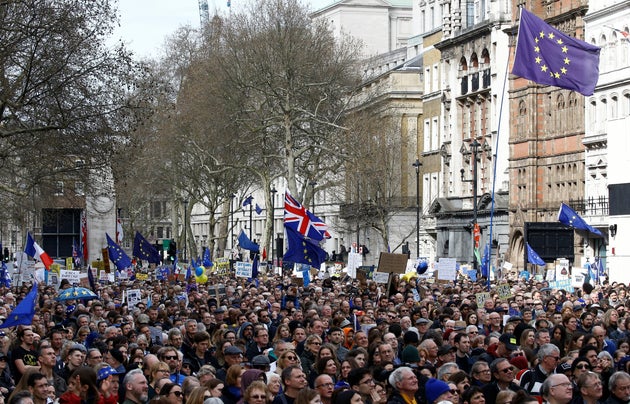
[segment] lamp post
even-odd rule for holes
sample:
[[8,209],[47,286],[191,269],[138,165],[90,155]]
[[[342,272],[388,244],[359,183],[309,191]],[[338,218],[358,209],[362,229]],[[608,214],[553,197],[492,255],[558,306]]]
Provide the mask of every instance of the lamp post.
[[475,251],[479,246],[480,236],[479,226],[477,222],[478,216],[477,190],[478,186],[477,159],[481,144],[474,138],[470,145],[470,151],[472,156],[473,176],[472,180],[464,180],[464,168],[460,170],[462,178],[462,182],[472,182],[473,211],[472,232],[472,244],[473,250],[472,254],[473,258],[473,267],[477,272],[479,269],[477,258]]
[[420,252],[420,242],[419,238],[420,232],[420,168],[422,164],[417,157],[415,162],[411,164],[415,168],[416,176],[416,251],[417,255],[416,258],[419,258]]
[[311,211],[315,216],[315,187],[317,184],[317,182],[313,180],[314,181],[310,181],[309,184],[311,186],[312,190],[312,198]]
[[234,217],[233,219],[234,212],[233,205],[233,201],[236,196],[235,194],[231,194],[230,197],[230,226],[229,230],[230,242],[230,250],[232,250],[234,246],[233,234],[234,228]]
[[270,191],[272,196],[271,211],[272,209],[272,225],[271,238],[272,236],[271,254],[272,270],[274,267],[275,245],[276,243],[274,238],[275,234],[275,196],[277,192],[276,188],[272,184],[272,187]]
[[[250,240],[254,241],[253,236],[253,209],[252,202],[250,199],[249,206],[249,236]],[[251,194],[250,197],[251,199]]]
[[187,210],[189,201],[186,199],[183,200],[184,212],[184,222],[183,249],[183,262],[187,262],[187,230],[188,226],[187,217]]

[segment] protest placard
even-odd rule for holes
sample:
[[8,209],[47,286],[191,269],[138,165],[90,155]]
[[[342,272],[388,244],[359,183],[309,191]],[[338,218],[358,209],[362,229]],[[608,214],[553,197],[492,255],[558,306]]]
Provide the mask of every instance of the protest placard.
[[235,269],[235,277],[251,278],[252,274],[252,264],[248,262],[236,262]]

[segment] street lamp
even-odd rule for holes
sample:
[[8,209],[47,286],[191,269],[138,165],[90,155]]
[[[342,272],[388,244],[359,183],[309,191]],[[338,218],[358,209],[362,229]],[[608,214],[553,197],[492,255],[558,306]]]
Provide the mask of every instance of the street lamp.
[[470,151],[472,155],[473,175],[472,180],[464,180],[464,174],[465,170],[463,168],[460,170],[462,182],[472,182],[473,192],[473,217],[472,226],[473,267],[476,271],[479,269],[478,264],[477,257],[475,254],[475,250],[479,247],[480,233],[477,221],[478,216],[477,191],[478,185],[477,162],[477,158],[481,144],[474,138],[470,145]]
[[315,181],[310,181],[309,184],[311,186],[312,190],[312,198],[311,211],[315,216],[315,187],[317,184],[317,182]]
[[271,255],[272,269],[275,268],[274,263],[274,256],[275,246],[276,242],[274,238],[275,232],[275,196],[277,192],[276,188],[272,184],[272,187],[270,191],[272,196],[272,202],[271,206],[272,214],[272,230],[271,234],[272,240],[271,251]]
[[187,262],[187,230],[188,226],[187,219],[187,210],[189,201],[186,199],[183,200],[184,210],[184,225],[183,248],[182,253],[183,251],[183,262]]
[[422,164],[417,157],[415,162],[411,165],[415,168],[416,176],[416,250],[417,254],[416,258],[419,258],[420,254],[420,242],[419,238],[420,234],[420,168]]
[[234,211],[233,206],[233,201],[236,196],[235,194],[231,194],[230,197],[230,227],[229,231],[230,239],[230,249],[232,250],[234,246],[234,239],[233,235],[234,227],[234,217],[233,219]]

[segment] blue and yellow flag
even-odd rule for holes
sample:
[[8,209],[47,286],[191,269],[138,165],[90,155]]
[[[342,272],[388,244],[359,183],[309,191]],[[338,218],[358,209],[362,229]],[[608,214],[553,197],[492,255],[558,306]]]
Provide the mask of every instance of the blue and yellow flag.
[[535,15],[522,8],[521,12],[516,53],[512,73],[540,84],[549,85],[576,91],[584,95],[592,95],[599,77],[599,62],[600,48],[596,46],[569,36],[562,32],[552,27]]
[[326,258],[326,252],[314,241],[305,237],[300,233],[289,226],[285,225],[286,235],[287,233],[288,249],[283,258],[284,262],[308,264],[312,267],[319,268]]
[[115,243],[111,238],[106,232],[107,246],[110,260],[115,264],[117,270],[123,270],[132,267],[132,263],[131,260],[121,247]]
[[161,260],[160,254],[156,248],[137,231],[136,232],[133,247],[133,255],[138,258],[144,260],[148,261],[150,263],[159,264]]
[[31,325],[34,317],[38,295],[38,285],[35,281],[31,290],[7,317],[6,321],[1,324],[0,328],[6,328],[21,325]]

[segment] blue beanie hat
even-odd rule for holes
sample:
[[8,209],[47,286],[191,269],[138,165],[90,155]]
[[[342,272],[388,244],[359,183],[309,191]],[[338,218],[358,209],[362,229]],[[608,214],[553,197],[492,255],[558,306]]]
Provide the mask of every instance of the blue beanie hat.
[[450,390],[449,385],[445,382],[434,378],[430,378],[426,383],[425,388],[425,395],[427,399],[427,404],[433,404],[437,399],[441,395],[445,393]]

